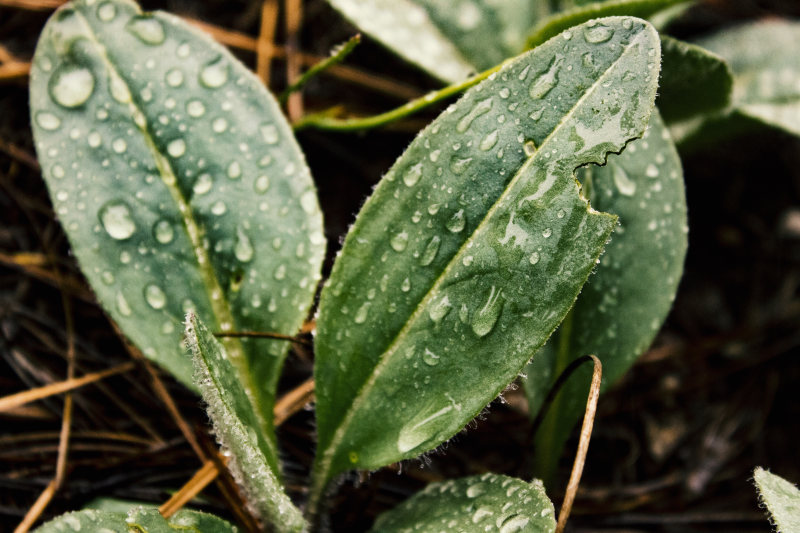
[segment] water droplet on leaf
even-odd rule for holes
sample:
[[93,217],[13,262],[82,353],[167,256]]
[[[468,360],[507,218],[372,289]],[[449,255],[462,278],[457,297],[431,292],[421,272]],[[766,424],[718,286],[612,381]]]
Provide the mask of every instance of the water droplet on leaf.
[[99,211],[99,217],[102,224],[107,233],[113,238],[119,240],[123,240],[131,237],[136,230],[136,224],[132,218],[129,207],[123,202],[118,200],[107,202]]

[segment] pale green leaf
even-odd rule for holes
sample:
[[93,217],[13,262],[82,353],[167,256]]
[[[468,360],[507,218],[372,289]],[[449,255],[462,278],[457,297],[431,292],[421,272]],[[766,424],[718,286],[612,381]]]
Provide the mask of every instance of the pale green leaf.
[[771,516],[777,532],[782,533],[800,533],[800,490],[790,482],[759,467],[754,472],[755,483],[761,499]]
[[238,529],[221,518],[205,513],[182,509],[168,520],[163,518],[155,508],[134,507],[128,511],[119,513],[92,509],[67,513],[48,522],[36,529],[34,533],[67,533],[74,532],[97,533],[173,533],[177,531],[185,533],[237,533]]
[[[599,17],[621,15],[646,18],[666,8],[686,0],[608,0],[603,2],[587,3],[555,14],[539,22],[530,33],[527,40],[528,48],[536,47],[556,35],[574,26]],[[587,38],[596,39],[602,39],[604,35],[601,29],[594,29],[590,25],[582,30],[587,33]]]
[[422,132],[388,172],[362,210],[348,236],[321,297],[315,360],[319,444],[315,476],[316,492],[334,475],[350,468],[374,468],[428,451],[454,435],[507,385],[563,318],[590,272],[615,222],[615,217],[591,210],[581,196],[572,171],[589,162],[604,162],[607,153],[620,151],[627,141],[642,134],[653,106],[659,65],[659,41],[653,28],[639,19],[617,17],[596,21],[594,28],[605,28],[607,38],[601,43],[587,42],[580,27],[508,63],[497,73],[468,92]]
[[730,104],[733,81],[733,74],[725,61],[715,54],[698,46],[666,36],[662,34],[662,72],[657,103],[660,112],[667,122],[684,119],[702,113],[709,113],[723,109]]
[[[192,364],[181,346],[182,316],[192,309],[214,329],[258,330],[294,334],[302,323],[312,302],[325,245],[314,187],[303,156],[277,104],[258,79],[221,46],[177,18],[164,13],[142,14],[133,2],[84,0],[63,6],[51,17],[41,36],[32,66],[30,103],[37,151],[56,212],[68,235],[72,249],[103,307],[143,352],[190,386]],[[268,435],[277,378],[288,347],[286,342],[228,340],[225,345],[263,419]]]
[[483,475],[431,484],[399,506],[381,515],[371,530],[377,533],[398,533],[410,531],[421,533],[492,531],[503,533],[549,533],[554,531],[556,525],[553,505],[548,498],[541,482],[537,480],[530,484],[515,478],[493,474]]
[[195,378],[207,407],[207,411],[214,425],[217,439],[230,456],[229,468],[234,477],[244,490],[245,497],[256,514],[273,524],[276,530],[284,532],[304,530],[305,523],[299,511],[284,492],[276,475],[276,467],[271,460],[273,453],[270,444],[258,430],[257,418],[224,348],[193,314],[188,314],[186,326],[186,337],[194,358],[196,373]]
[[67,533],[85,531],[112,533],[129,533],[129,529],[126,520],[126,514],[122,513],[114,513],[89,509],[80,511],[66,513],[55,518],[45,523],[34,531],[34,533]]
[[[687,217],[682,168],[677,152],[660,117],[654,111],[644,137],[631,143],[622,154],[609,156],[605,167],[589,167],[584,171],[582,181],[591,191],[591,201],[595,209],[619,215],[619,226],[608,245],[595,275],[590,278],[570,314],[546,348],[534,357],[525,371],[531,377],[526,385],[533,415],[537,414],[544,398],[556,378],[574,359],[587,354],[597,354],[603,365],[603,390],[618,380],[648,347],[664,321],[674,299],[682,272],[687,246]],[[575,372],[556,398],[536,436],[534,452],[538,475],[548,479],[567,437],[583,413],[591,377],[591,365]]]

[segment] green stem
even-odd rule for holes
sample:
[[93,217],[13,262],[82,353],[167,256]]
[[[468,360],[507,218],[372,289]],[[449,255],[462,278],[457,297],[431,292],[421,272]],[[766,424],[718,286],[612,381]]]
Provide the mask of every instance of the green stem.
[[498,71],[506,64],[504,62],[485,71],[475,75],[461,82],[427,94],[411,101],[393,110],[373,116],[341,119],[332,117],[330,111],[325,111],[308,115],[301,118],[292,125],[295,131],[301,130],[309,127],[326,130],[345,131],[357,131],[379,127],[406,117],[418,112],[435,103],[457,94],[477,84]]
[[361,41],[361,35],[357,34],[344,43],[334,48],[331,53],[331,56],[317,63],[310,68],[294,83],[285,89],[279,97],[279,103],[284,104],[292,93],[301,89],[311,79],[318,74],[344,60],[355,48]]

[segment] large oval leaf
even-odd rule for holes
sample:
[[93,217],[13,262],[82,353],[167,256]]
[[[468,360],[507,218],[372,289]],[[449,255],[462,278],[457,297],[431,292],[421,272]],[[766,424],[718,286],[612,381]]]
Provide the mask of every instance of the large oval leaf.
[[[644,138],[632,142],[622,154],[609,156],[605,167],[588,167],[582,179],[590,182],[592,205],[601,210],[618,215],[620,226],[607,246],[596,273],[587,283],[570,314],[545,348],[533,358],[526,370],[529,380],[526,385],[533,415],[537,414],[547,393],[555,380],[573,360],[587,354],[596,354],[603,362],[603,389],[618,380],[648,347],[663,323],[674,299],[682,272],[687,246],[687,216],[682,169],[676,149],[658,113],[654,112]],[[588,366],[574,374],[557,396],[536,436],[535,447],[536,474],[548,480],[564,443],[584,411],[586,396],[591,378],[591,370]]]
[[555,530],[556,524],[553,505],[548,498],[541,482],[537,480],[530,484],[515,478],[493,474],[477,476],[430,484],[425,489],[394,509],[381,515],[371,531],[383,533],[398,533],[410,531],[422,533],[438,533],[442,531],[496,531],[500,533],[549,533]]
[[266,437],[258,430],[258,418],[252,407],[224,348],[198,319],[191,312],[186,319],[186,337],[194,358],[196,373],[195,377],[207,406],[207,411],[214,425],[216,437],[230,457],[229,469],[242,488],[247,501],[258,516],[272,524],[277,531],[303,531],[305,523],[299,510],[295,507],[283,490],[276,474],[275,453]]
[[[102,305],[136,346],[186,384],[191,384],[191,362],[181,346],[182,316],[192,309],[214,329],[261,330],[295,334],[312,301],[325,244],[315,192],[305,161],[279,108],[260,82],[222,47],[178,19],[165,13],[143,14],[133,2],[82,0],[58,9],[46,26],[38,44],[31,75],[31,111],[37,150],[56,211],[65,228],[76,257]],[[276,380],[287,348],[285,342],[228,340],[225,346],[269,426]]]
[[95,533],[172,533],[178,531],[188,533],[237,533],[237,528],[219,517],[205,513],[188,510],[181,510],[168,520],[163,518],[156,509],[149,509],[138,507],[130,510],[127,514],[90,509],[77,512],[66,513],[46,523],[34,531],[38,533],[54,533],[77,532],[81,531]]
[[659,45],[656,33],[645,21],[621,17],[598,20],[576,28],[507,64],[497,74],[471,90],[430,125],[414,141],[379,184],[350,231],[321,298],[318,324],[316,368],[319,446],[315,483],[324,485],[331,475],[354,467],[373,468],[420,454],[453,436],[512,380],[563,318],[592,269],[616,219],[589,209],[573,176],[574,169],[589,162],[603,162],[608,152],[621,150],[627,141],[643,133],[653,105],[659,65]]

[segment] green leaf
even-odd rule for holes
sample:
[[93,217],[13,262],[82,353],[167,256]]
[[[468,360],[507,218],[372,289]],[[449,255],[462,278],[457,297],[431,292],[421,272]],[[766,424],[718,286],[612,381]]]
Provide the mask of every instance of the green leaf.
[[708,38],[698,41],[699,45],[717,54],[727,61],[733,73],[734,81],[731,107],[704,120],[687,121],[676,125],[674,133],[682,146],[698,146],[754,130],[760,125],[775,127],[795,135],[800,135],[800,67],[800,57],[796,52],[797,44],[800,40],[800,22],[774,19],[755,22],[724,30]]
[[537,480],[530,484],[515,478],[493,474],[477,476],[431,484],[396,508],[381,515],[371,531],[385,533],[412,531],[422,533],[437,533],[443,531],[496,531],[500,533],[549,533],[555,530],[554,508],[547,496],[541,482]]
[[800,490],[794,485],[788,481],[759,467],[754,471],[754,478],[761,500],[768,510],[772,518],[773,524],[779,533],[800,533]]
[[229,468],[237,482],[243,487],[246,499],[257,515],[273,524],[277,531],[303,531],[305,524],[302,515],[283,491],[277,476],[277,466],[274,462],[274,452],[268,440],[258,431],[257,418],[224,348],[198,319],[194,314],[187,315],[186,336],[194,358],[197,382],[207,406],[208,413],[213,423],[218,441],[229,452],[230,458]]
[[662,115],[667,122],[684,119],[697,114],[718,111],[726,107],[730,102],[733,83],[733,75],[725,60],[701,47],[666,36],[661,34],[662,52],[662,72],[657,104]]
[[[40,38],[32,68],[30,104],[37,150],[54,206],[71,242],[72,249],[100,302],[126,335],[147,355],[190,386],[192,365],[181,345],[181,318],[191,308],[215,330],[256,330],[295,334],[312,302],[325,245],[314,187],[302,154],[275,101],[259,81],[225,49],[175,17],[164,13],[142,14],[133,2],[83,0],[64,6],[51,17]],[[262,418],[265,430],[269,435],[276,381],[288,347],[285,341],[225,340],[226,347]]]
[[[527,47],[532,48],[537,46],[558,34],[574,26],[599,17],[621,15],[646,18],[666,8],[686,0],[608,0],[603,2],[590,3],[557,13],[539,23],[528,36]],[[587,38],[594,39],[602,39],[604,35],[601,29],[594,29],[590,26],[584,28]]]
[[[666,128],[655,111],[644,137],[631,143],[622,154],[609,156],[605,167],[589,167],[584,171],[583,182],[590,187],[592,205],[597,209],[618,215],[620,226],[607,246],[596,273],[585,286],[573,309],[547,347],[534,357],[525,371],[531,377],[526,385],[533,416],[537,414],[548,391],[557,377],[574,359],[587,354],[596,354],[603,363],[603,390],[618,380],[648,347],[668,314],[681,277],[687,246],[687,217],[683,178],[679,157]],[[572,429],[584,412],[586,396],[591,378],[591,370],[588,366],[577,371],[557,396],[536,436],[535,447],[536,475],[548,479],[564,444]]]
[[659,39],[650,25],[638,19],[619,17],[596,21],[595,28],[605,28],[607,39],[601,43],[586,42],[581,27],[507,63],[500,71],[469,91],[421,133],[389,171],[357,217],[321,296],[316,343],[317,418],[319,439],[314,490],[318,492],[333,475],[352,468],[375,468],[428,451],[454,435],[506,386],[561,321],[588,276],[615,223],[615,217],[591,210],[581,196],[572,171],[589,162],[603,162],[608,152],[621,150],[627,141],[642,134],[653,106],[659,62]]
[[178,531],[186,533],[237,533],[237,528],[219,517],[197,511],[181,510],[168,520],[164,519],[159,513],[157,509],[147,509],[140,507],[135,507],[126,513],[110,512],[92,509],[67,513],[48,522],[36,529],[34,533],[56,533],[75,532],[79,531],[93,533],[172,533]]

